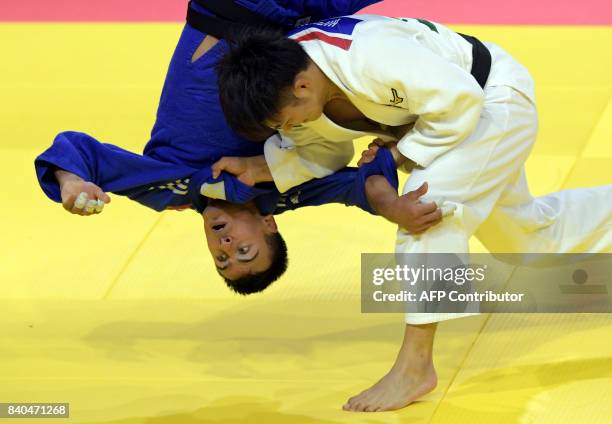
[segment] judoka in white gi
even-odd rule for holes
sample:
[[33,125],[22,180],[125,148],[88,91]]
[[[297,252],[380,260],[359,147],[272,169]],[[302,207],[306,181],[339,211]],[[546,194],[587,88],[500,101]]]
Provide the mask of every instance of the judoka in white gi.
[[[387,141],[397,140],[397,149],[414,165],[403,192],[414,190],[427,181],[429,190],[422,200],[444,197],[444,205],[457,207],[454,214],[418,237],[405,230],[398,230],[396,251],[410,253],[468,253],[468,239],[475,234],[491,252],[543,253],[604,252],[612,251],[612,186],[567,190],[536,198],[529,193],[523,166],[535,141],[538,123],[533,81],[526,69],[498,46],[456,33],[439,24],[421,20],[359,15],[332,19],[298,28],[289,39],[256,32],[235,45],[218,67],[221,102],[230,125],[246,136],[259,134],[266,127],[276,127],[282,135],[265,141],[265,156],[278,189],[283,191],[310,178],[323,176],[346,164],[353,153],[350,140],[365,135],[375,135]],[[346,402],[345,410],[378,411],[401,408],[435,388],[436,376],[431,355],[436,323],[460,314],[406,314],[405,338],[394,366],[377,384]]]

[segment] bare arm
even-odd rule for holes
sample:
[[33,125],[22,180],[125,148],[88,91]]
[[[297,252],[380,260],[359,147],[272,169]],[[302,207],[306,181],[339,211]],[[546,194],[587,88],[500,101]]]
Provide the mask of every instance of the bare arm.
[[366,182],[366,193],[368,201],[374,210],[380,215],[404,229],[413,234],[419,234],[442,221],[442,211],[438,209],[435,202],[425,203],[420,203],[419,198],[425,194],[428,188],[426,183],[414,191],[409,192],[404,195],[398,196],[397,192],[392,188],[384,177],[377,175],[369,176]]

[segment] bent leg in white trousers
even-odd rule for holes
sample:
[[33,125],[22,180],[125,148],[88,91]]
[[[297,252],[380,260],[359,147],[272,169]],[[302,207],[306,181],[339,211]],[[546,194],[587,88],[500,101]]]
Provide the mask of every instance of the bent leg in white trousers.
[[[430,190],[423,200],[442,197],[458,206],[454,215],[421,235],[415,236],[398,231],[396,253],[467,253],[469,238],[475,234],[491,252],[539,253],[610,252],[612,247],[612,186],[567,190],[536,198],[529,193],[524,170],[524,165],[537,134],[537,114],[534,103],[510,87],[487,87],[485,107],[476,131],[462,143],[436,160],[427,168],[414,170],[403,189],[404,193],[413,190],[425,181],[429,183]],[[472,314],[433,313],[406,313],[406,323],[421,324],[456,318]]]
[[[537,113],[534,103],[518,91],[506,86],[495,86],[486,88],[485,105],[476,129],[466,140],[435,160],[430,166],[413,170],[403,189],[404,193],[414,190],[427,180],[430,189],[423,201],[441,197],[457,206],[454,215],[443,219],[441,223],[422,234],[414,236],[400,230],[397,236],[396,253],[445,253],[468,254],[468,240],[488,217],[505,190],[520,174],[534,142],[537,131]],[[466,314],[409,313],[405,316],[408,324],[422,324],[460,317]]]
[[612,185],[565,190],[534,198],[529,192],[524,169],[515,181],[506,188],[490,215],[477,231],[476,235],[489,251],[497,253],[612,253]]

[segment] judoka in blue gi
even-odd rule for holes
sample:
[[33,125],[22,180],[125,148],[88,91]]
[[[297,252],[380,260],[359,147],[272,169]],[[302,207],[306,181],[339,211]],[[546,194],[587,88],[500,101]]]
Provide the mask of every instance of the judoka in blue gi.
[[[260,291],[281,275],[286,267],[286,250],[272,215],[299,207],[334,202],[357,206],[373,213],[365,193],[365,183],[368,176],[375,174],[385,175],[393,187],[397,189],[397,177],[391,154],[386,150],[379,153],[374,161],[359,169],[348,168],[326,178],[309,182],[281,195],[272,183],[250,186],[224,172],[213,179],[211,165],[224,156],[248,156],[253,161],[263,160],[263,145],[240,138],[227,125],[218,102],[215,66],[224,51],[225,43],[188,24],[184,27],[171,61],[160,100],[156,122],[142,156],[109,144],[101,143],[89,135],[78,132],[64,132],[58,135],[50,147],[35,160],[36,171],[41,187],[50,199],[63,203],[66,210],[83,215],[99,212],[110,199],[105,192],[111,192],[128,197],[156,210],[190,207],[203,214],[208,246],[219,272],[231,288],[243,294]],[[238,0],[235,4],[274,23],[289,27],[305,17],[313,20],[355,12],[375,0],[340,1],[267,1]],[[192,2],[189,7],[200,16],[217,17],[200,2]]]

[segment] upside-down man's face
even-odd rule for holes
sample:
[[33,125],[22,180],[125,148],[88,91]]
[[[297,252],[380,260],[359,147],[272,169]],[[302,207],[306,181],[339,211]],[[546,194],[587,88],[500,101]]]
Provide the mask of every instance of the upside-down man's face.
[[218,271],[223,277],[233,280],[252,274],[263,272],[271,266],[271,250],[265,237],[277,232],[276,223],[271,215],[264,216],[260,214],[254,204],[240,205],[234,204],[221,200],[210,200],[208,205],[202,214],[204,221],[204,228],[208,246]]

